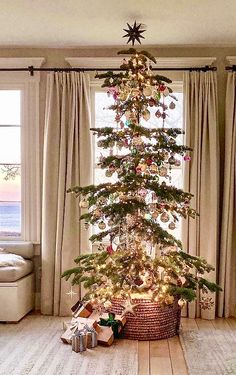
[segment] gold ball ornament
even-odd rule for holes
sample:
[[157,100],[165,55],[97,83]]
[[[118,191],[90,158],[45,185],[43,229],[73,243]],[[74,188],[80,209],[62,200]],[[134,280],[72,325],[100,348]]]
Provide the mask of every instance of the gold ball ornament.
[[151,164],[149,167],[150,172],[152,173],[156,173],[158,170],[158,168],[156,164]]
[[98,226],[100,230],[104,230],[106,227],[106,225],[104,221],[100,221],[102,222],[99,222]]
[[154,219],[158,219],[157,218],[159,215],[158,211],[154,211],[152,214],[152,218]]
[[149,110],[145,110],[142,114],[142,116],[145,121],[148,121],[150,119],[151,115]]
[[166,177],[168,173],[168,171],[166,167],[161,167],[159,170],[159,175],[162,177]]
[[89,202],[85,199],[82,199],[79,204],[80,208],[87,208],[89,206]]
[[173,222],[171,222],[168,226],[168,227],[170,230],[174,230],[176,227],[175,223]]
[[105,175],[107,177],[111,177],[113,174],[113,170],[106,170]]
[[160,219],[161,221],[165,223],[169,221],[169,215],[165,212],[161,214]]
[[146,96],[151,96],[152,94],[152,90],[151,86],[146,86],[143,90],[143,94]]

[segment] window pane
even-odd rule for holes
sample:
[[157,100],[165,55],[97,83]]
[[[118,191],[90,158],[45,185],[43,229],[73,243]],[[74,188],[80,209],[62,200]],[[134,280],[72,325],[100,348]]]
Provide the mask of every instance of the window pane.
[[21,232],[21,193],[20,170],[20,165],[0,165],[0,237],[5,237],[9,236],[14,237],[20,236]]
[[0,127],[0,162],[1,164],[8,163],[14,164],[16,163],[20,163],[21,158],[20,157],[20,128],[16,127]]
[[0,90],[0,125],[20,125],[21,121],[20,120],[20,109],[21,91],[19,90]]

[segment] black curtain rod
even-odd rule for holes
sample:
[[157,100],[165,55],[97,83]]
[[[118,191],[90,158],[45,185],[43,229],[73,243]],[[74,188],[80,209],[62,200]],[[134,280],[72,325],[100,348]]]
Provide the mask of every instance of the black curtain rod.
[[230,71],[228,70],[235,71],[236,71],[236,65],[231,65],[233,66],[227,66],[226,65],[225,70]]
[[[73,71],[78,72],[86,72],[93,71],[97,72],[110,71],[123,71],[127,69],[115,68],[60,68],[56,67],[42,68],[35,68],[34,66],[30,66],[26,68],[0,68],[0,72],[3,71],[12,71],[19,72],[28,71],[32,77],[34,74],[34,72],[42,71],[45,72],[51,72],[49,71],[58,72],[69,72]],[[152,68],[153,71],[205,71],[203,72],[210,71],[216,71],[217,69],[216,67],[206,66],[202,67],[198,67],[180,68]]]

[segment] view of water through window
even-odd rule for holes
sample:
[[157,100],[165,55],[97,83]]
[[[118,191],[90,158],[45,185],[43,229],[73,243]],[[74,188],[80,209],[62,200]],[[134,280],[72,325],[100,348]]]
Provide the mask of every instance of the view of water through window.
[[21,234],[21,176],[21,141],[20,137],[21,121],[21,90],[0,90],[0,237],[19,237]]

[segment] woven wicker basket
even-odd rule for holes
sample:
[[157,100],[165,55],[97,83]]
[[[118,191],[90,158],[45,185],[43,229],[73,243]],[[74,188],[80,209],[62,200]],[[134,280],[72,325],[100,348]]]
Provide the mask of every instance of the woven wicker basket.
[[[181,309],[178,304],[178,299],[176,299],[172,305],[162,306],[161,305],[148,299],[132,299],[133,304],[139,304],[135,308],[135,316],[130,313],[125,314],[127,321],[124,327],[121,335],[123,338],[137,340],[153,340],[169,338],[178,334],[180,322]],[[117,298],[112,300],[112,306],[111,310],[116,314],[121,314],[123,310],[120,304],[124,301]]]

